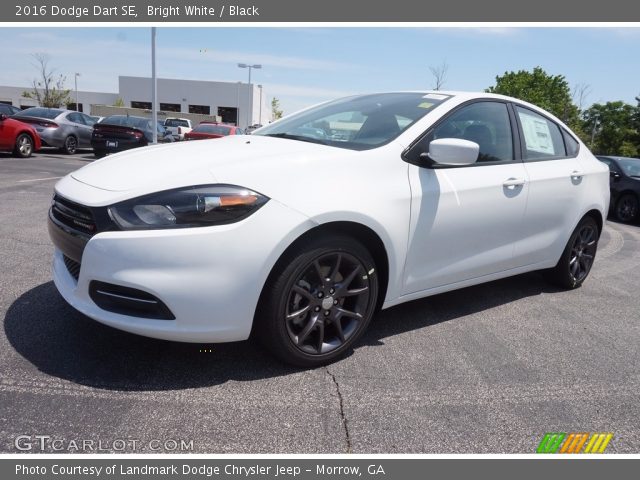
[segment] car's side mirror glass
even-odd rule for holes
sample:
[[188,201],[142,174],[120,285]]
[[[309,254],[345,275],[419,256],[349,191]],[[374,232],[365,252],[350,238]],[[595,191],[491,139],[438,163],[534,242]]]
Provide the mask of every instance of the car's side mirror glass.
[[477,143],[462,139],[454,138],[442,138],[430,142],[429,147],[429,151],[421,154],[420,159],[424,162],[426,166],[431,168],[465,166],[474,164],[477,160],[479,155],[479,146]]

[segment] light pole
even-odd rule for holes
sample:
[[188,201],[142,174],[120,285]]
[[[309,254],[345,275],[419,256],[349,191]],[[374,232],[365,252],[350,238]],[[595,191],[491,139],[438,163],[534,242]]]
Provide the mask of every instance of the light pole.
[[249,70],[248,74],[249,96],[249,105],[250,107],[247,112],[247,126],[249,126],[250,120],[250,113],[253,109],[253,93],[251,83],[251,73],[252,69],[261,69],[263,65],[259,64],[255,64],[251,65],[243,63],[238,63],[238,68],[248,68]]
[[152,143],[157,145],[158,139],[157,112],[157,89],[156,66],[156,27],[152,27],[151,30],[152,56]]
[[241,83],[239,80],[237,83],[237,93],[236,112],[236,127],[239,127],[240,125],[239,103],[240,93],[240,87]]
[[261,114],[262,116],[262,97],[263,87],[262,85],[258,85],[259,91],[260,89],[259,106],[259,119],[258,124],[261,125],[262,125]]
[[78,92],[77,79],[80,75],[81,74],[76,72],[74,76],[75,90],[75,106],[76,106],[75,110],[78,111],[79,111],[78,97]]

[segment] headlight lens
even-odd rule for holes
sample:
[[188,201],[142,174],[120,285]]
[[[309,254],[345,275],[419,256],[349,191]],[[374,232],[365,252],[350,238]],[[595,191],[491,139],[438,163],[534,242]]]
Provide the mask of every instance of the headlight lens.
[[252,214],[268,201],[267,197],[242,187],[227,185],[209,185],[189,187],[155,193],[116,204],[108,208],[110,217],[120,229],[125,230],[199,227],[226,224],[238,221]]

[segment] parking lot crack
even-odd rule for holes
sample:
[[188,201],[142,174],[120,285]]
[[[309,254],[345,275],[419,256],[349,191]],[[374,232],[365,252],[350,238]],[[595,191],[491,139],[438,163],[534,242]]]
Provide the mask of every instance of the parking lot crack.
[[348,421],[345,414],[343,397],[340,388],[339,384],[334,374],[326,367],[323,367],[332,380],[332,381],[335,386],[336,392],[339,402],[339,408],[342,426],[344,431],[345,436],[346,448],[346,453],[352,453],[351,437],[350,436]]

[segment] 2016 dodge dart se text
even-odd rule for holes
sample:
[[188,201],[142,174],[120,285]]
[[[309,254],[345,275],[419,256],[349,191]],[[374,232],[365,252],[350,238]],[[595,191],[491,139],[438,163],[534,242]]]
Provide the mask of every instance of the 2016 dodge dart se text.
[[609,171],[561,121],[533,105],[495,94],[440,92],[388,93],[349,97],[313,107],[256,130],[251,136],[229,136],[218,140],[155,146],[120,153],[81,168],[58,182],[49,215],[49,231],[55,247],[53,266],[55,284],[64,298],[75,308],[97,321],[130,332],[162,339],[200,343],[238,341],[254,335],[282,360],[301,366],[314,366],[332,361],[351,349],[377,309],[463,287],[535,270],[544,270],[550,280],[567,289],[579,287],[590,272],[609,202]]

